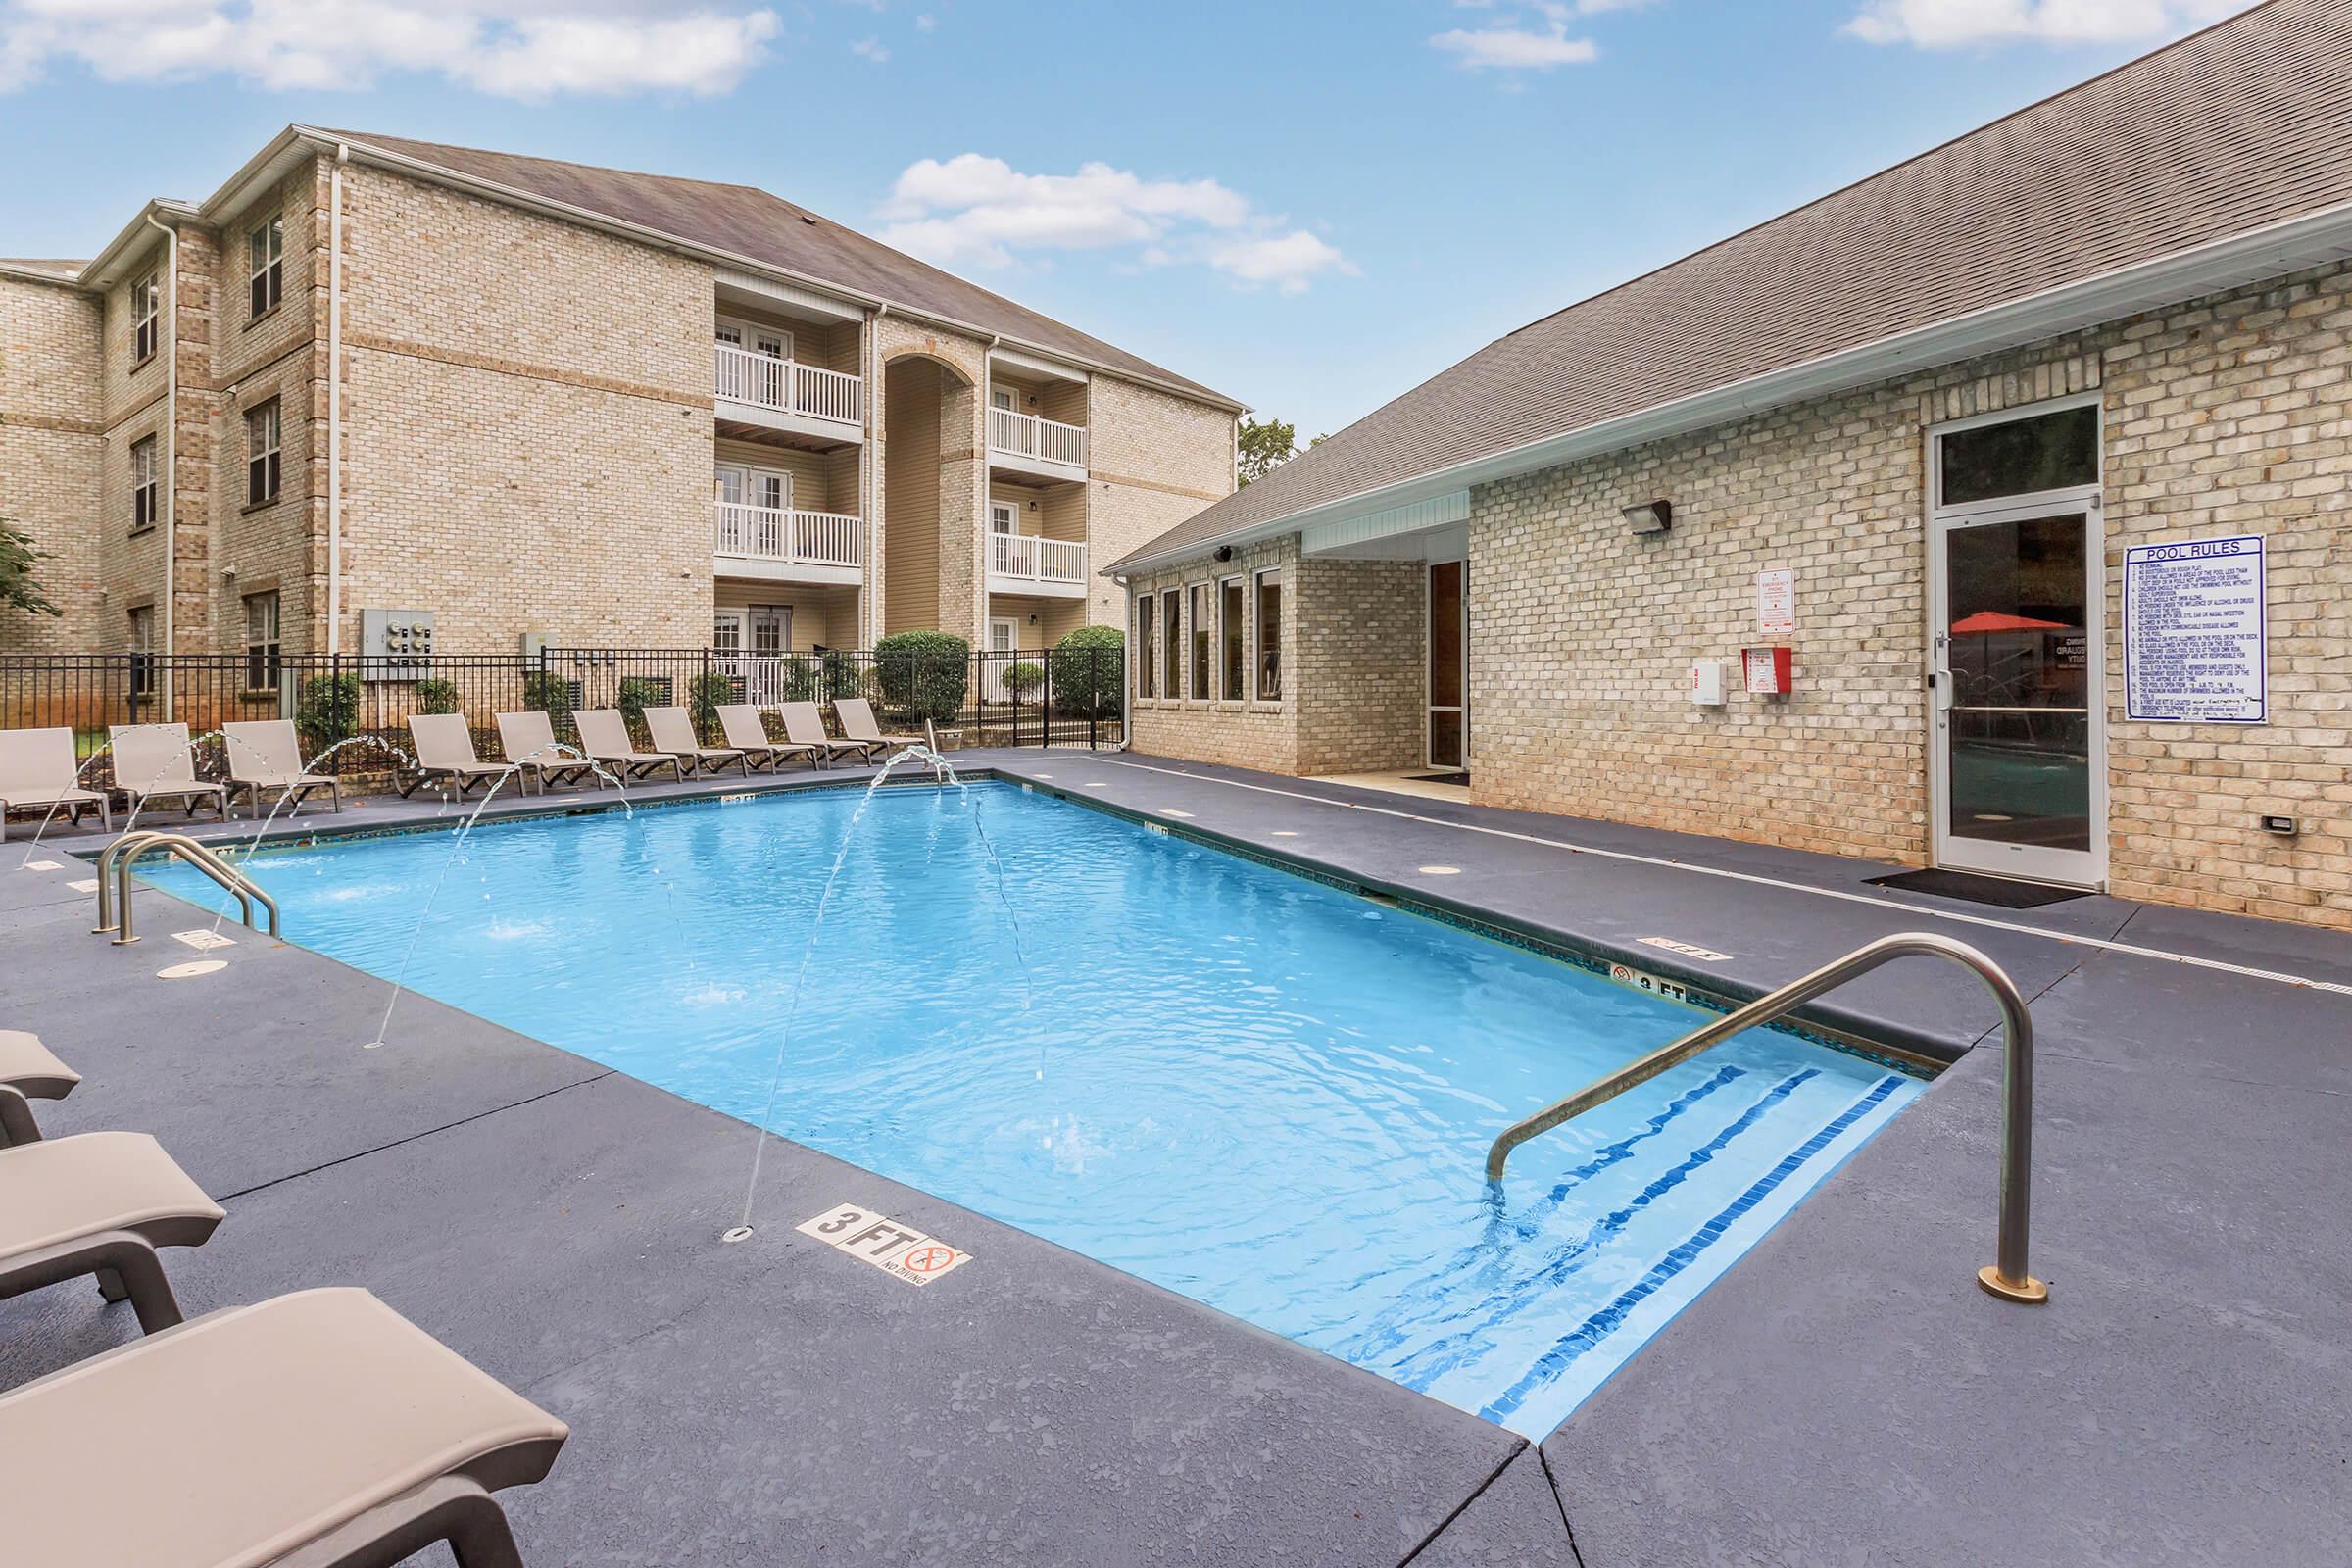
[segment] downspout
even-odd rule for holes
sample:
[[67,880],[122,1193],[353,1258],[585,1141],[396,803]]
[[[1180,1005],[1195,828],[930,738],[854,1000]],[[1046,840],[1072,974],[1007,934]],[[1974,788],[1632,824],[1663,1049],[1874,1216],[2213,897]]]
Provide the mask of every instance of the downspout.
[[340,546],[342,486],[340,480],[341,436],[340,421],[340,395],[342,380],[343,175],[350,157],[348,145],[339,143],[330,175],[330,224],[327,423],[327,535],[326,652],[331,659],[339,654],[341,596]]
[[[983,355],[981,379],[979,387],[980,438],[977,468],[981,487],[978,538],[976,542],[977,593],[981,614],[975,646],[982,650],[988,649],[993,606],[988,584],[988,572],[995,549],[992,537],[993,479],[990,459],[993,419],[993,356],[1003,341],[1002,333],[993,334]],[[1017,618],[1013,652],[1017,662],[1019,635]],[[1017,534],[1020,520],[1016,509],[1013,529]]]
[[146,221],[167,237],[166,327],[167,353],[164,430],[166,438],[164,465],[164,566],[161,624],[163,649],[160,669],[163,718],[168,721],[173,717],[173,684],[171,660],[175,648],[176,492],[177,238],[176,229],[158,220],[151,210],[143,215]]
[[865,556],[868,589],[861,597],[860,617],[865,624],[865,646],[870,649],[882,634],[882,621],[876,611],[875,575],[881,564],[879,552],[874,548],[878,520],[877,490],[879,457],[874,449],[881,432],[883,387],[879,336],[882,319],[891,313],[888,301],[879,303],[870,318],[864,356],[867,368],[866,402],[867,447],[863,466],[861,505],[866,532]]
[[1123,662],[1121,676],[1121,720],[1119,741],[1110,750],[1115,754],[1129,752],[1132,742],[1132,720],[1131,698],[1137,678],[1137,671],[1132,662],[1148,657],[1147,651],[1126,634],[1137,625],[1136,592],[1130,578],[1114,578],[1125,594],[1126,610],[1122,626],[1123,642],[1128,645],[1130,660]]

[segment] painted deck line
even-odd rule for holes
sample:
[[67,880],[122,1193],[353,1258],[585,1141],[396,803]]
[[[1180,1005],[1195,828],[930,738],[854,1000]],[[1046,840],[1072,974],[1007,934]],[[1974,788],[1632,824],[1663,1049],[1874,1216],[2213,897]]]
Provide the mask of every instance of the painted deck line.
[[1891,910],[1907,916],[1939,920],[2043,939],[2063,946],[2082,947],[2220,972],[2294,987],[2352,996],[2352,985],[2103,938],[2055,932],[2038,926],[1953,911],[1928,909],[1912,904],[1665,858],[1583,845],[1504,828],[1451,821],[1405,810],[1250,783],[1101,755],[1091,761],[1362,812],[1604,858],[1759,886]]

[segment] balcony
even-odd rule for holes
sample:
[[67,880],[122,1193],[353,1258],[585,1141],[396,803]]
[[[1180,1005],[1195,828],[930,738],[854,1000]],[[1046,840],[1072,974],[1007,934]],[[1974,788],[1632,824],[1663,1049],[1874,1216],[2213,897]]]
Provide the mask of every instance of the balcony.
[[858,517],[847,514],[758,506],[721,501],[717,503],[713,573],[727,577],[808,583],[859,584],[862,579],[863,525]]
[[1078,542],[1019,534],[991,533],[986,586],[991,593],[1080,599],[1087,593],[1087,545]]
[[858,375],[832,370],[721,342],[713,344],[715,416],[721,423],[779,431],[835,446],[862,440],[863,383]]
[[997,466],[1042,478],[1082,481],[1088,476],[1088,432],[1086,428],[1008,410],[991,408],[988,416],[990,462]]

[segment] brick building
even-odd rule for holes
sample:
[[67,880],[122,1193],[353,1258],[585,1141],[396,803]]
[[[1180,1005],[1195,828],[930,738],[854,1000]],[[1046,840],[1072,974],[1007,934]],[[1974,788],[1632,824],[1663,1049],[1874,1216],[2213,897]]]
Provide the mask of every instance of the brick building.
[[2339,0],[2278,0],[1504,337],[1110,566],[1130,590],[1132,732],[1138,750],[1305,773],[1466,769],[1473,800],[2082,887],[2352,928],[2352,7]]
[[56,620],[0,611],[0,651],[361,652],[371,620],[430,621],[441,652],[510,652],[527,635],[579,646],[722,646],[757,652],[864,647],[888,630],[947,629],[981,646],[1038,648],[1080,623],[1118,619],[1122,599],[1098,569],[1232,491],[1236,402],[760,190],[298,126],[281,133],[204,203],[151,202],[93,261],[0,263],[0,510],[49,554],[40,580],[67,614]]

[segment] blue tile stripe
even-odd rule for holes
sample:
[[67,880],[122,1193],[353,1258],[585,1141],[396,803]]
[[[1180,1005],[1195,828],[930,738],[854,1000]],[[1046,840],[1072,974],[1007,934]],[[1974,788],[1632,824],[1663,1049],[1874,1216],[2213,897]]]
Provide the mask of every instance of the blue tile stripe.
[[[1759,1100],[1672,1167],[1648,1183],[1624,1205],[1592,1222],[1582,1236],[1547,1258],[1543,1265],[1464,1310],[1447,1314],[1446,1322],[1459,1321],[1479,1313],[1491,1320],[1517,1312],[1581,1269],[1596,1250],[1618,1237],[1637,1216],[1683,1183],[1807,1083],[1820,1076],[1819,1068],[1804,1068],[1770,1088]],[[1432,1342],[1390,1370],[1392,1377],[1424,1393],[1440,1378],[1485,1354],[1490,1348],[1476,1326]]]
[[1693,1263],[1736,1222],[1865,1115],[1884,1102],[1905,1080],[1889,1076],[1788,1154],[1690,1237],[1674,1248],[1632,1286],[1545,1353],[1519,1381],[1479,1411],[1484,1418],[1499,1423],[1505,1421],[1533,1392],[1553,1380],[1621,1324],[1637,1305]]
[[[1632,1157],[1641,1146],[1661,1135],[1690,1108],[1746,1074],[1746,1068],[1726,1064],[1703,1081],[1679,1094],[1636,1131],[1595,1151],[1586,1161],[1566,1172],[1545,1196],[1509,1214],[1501,1213],[1499,1196],[1488,1194],[1497,1211],[1480,1245],[1465,1248],[1425,1275],[1336,1353],[1356,1364],[1370,1366],[1404,1343],[1422,1325],[1419,1316],[1425,1302],[1442,1298],[1450,1282],[1482,1266],[1506,1262],[1515,1244],[1500,1232],[1509,1229],[1521,1244],[1539,1238],[1544,1217],[1557,1209],[1580,1184]],[[1405,1314],[1413,1317],[1411,1324],[1398,1321]]]

